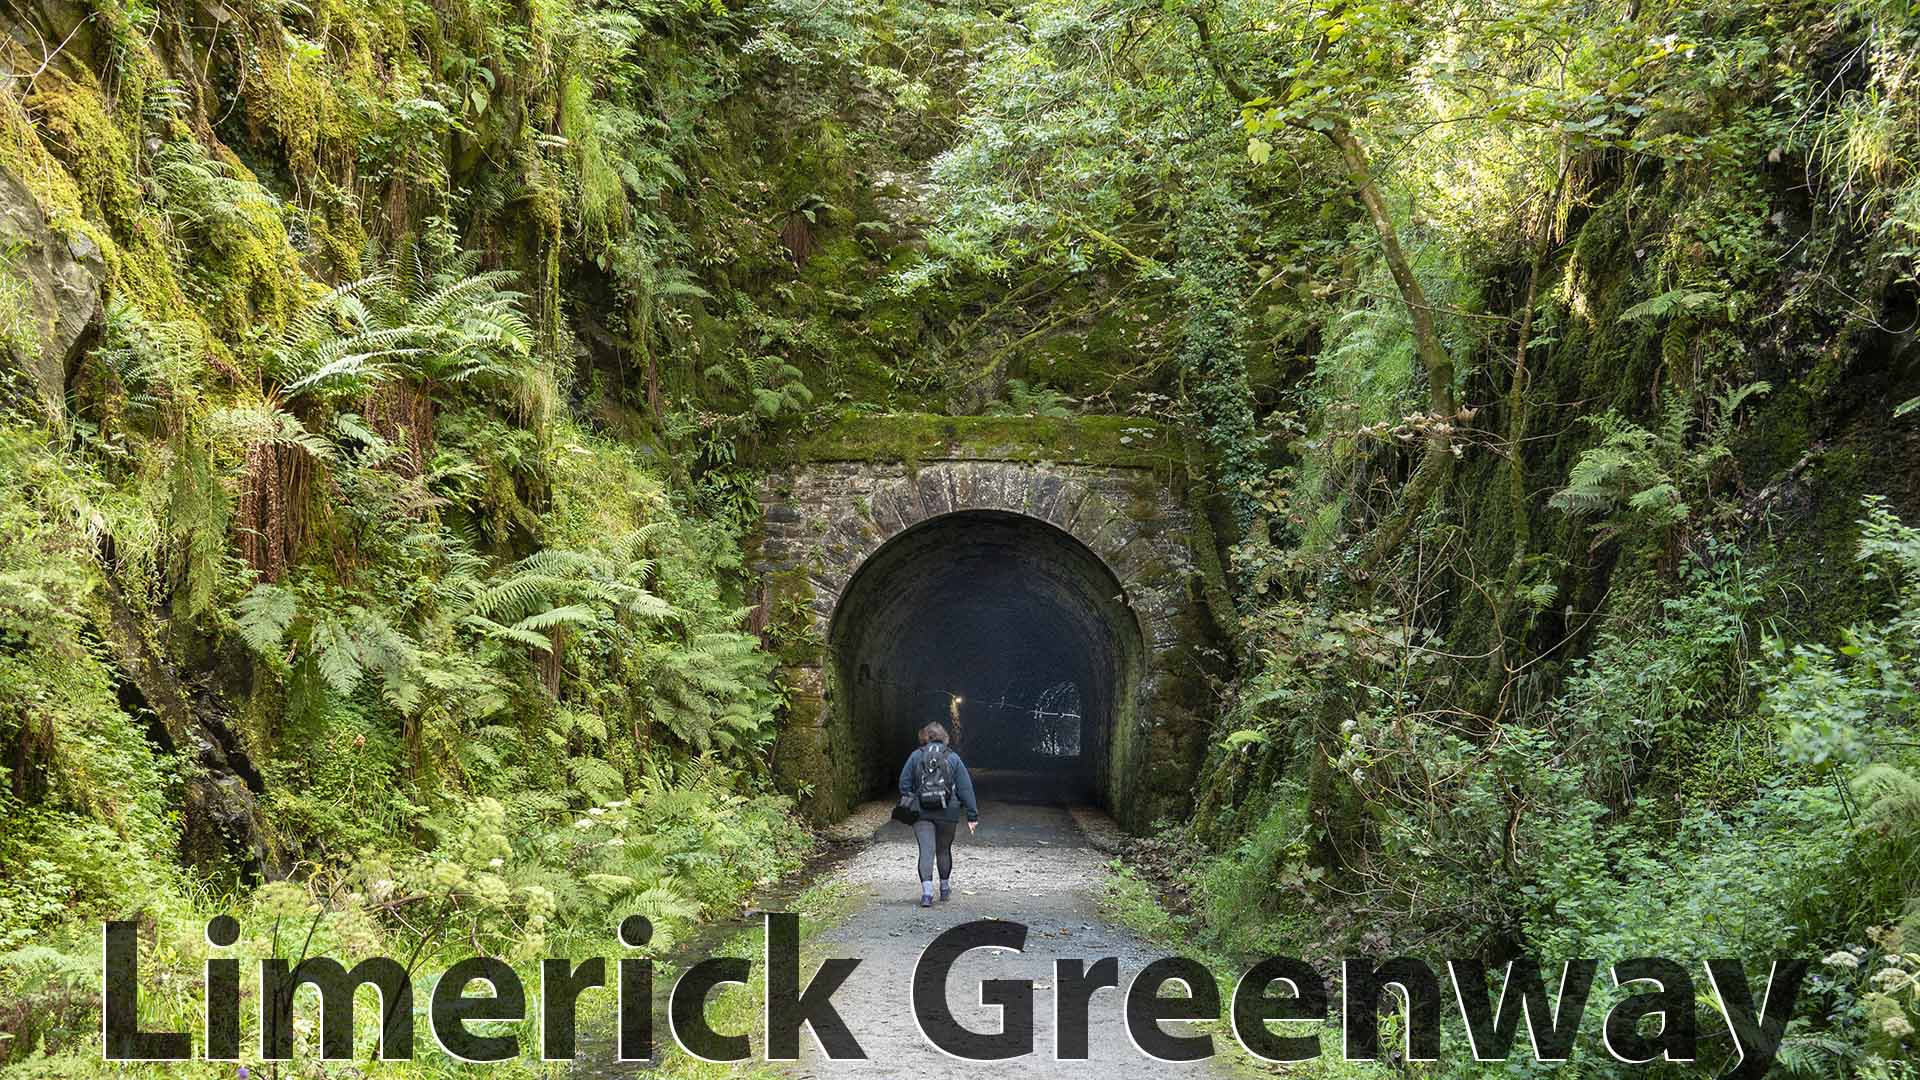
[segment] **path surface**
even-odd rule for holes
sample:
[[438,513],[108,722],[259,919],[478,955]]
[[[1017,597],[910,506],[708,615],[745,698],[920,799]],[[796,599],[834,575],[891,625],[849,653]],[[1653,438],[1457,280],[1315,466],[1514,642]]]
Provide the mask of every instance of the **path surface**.
[[[1097,906],[1108,859],[1090,844],[1087,830],[1102,831],[1101,816],[1079,813],[1084,829],[1066,809],[1053,806],[988,801],[981,806],[982,827],[970,838],[962,827],[955,843],[954,899],[931,909],[919,909],[912,831],[885,819],[886,803],[867,806],[846,824],[868,838],[833,874],[852,888],[858,906],[844,921],[808,942],[809,958],[858,957],[862,964],[833,999],[866,1054],[866,1061],[833,1061],[823,1057],[810,1033],[802,1033],[802,1061],[787,1070],[795,1078],[877,1077],[970,1080],[1007,1077],[1153,1078],[1225,1076],[1219,1061],[1178,1064],[1154,1061],[1135,1049],[1124,1026],[1122,993],[1133,976],[1163,952],[1100,916]],[[1023,954],[981,950],[964,956],[949,979],[948,994],[958,1021],[976,1032],[998,1031],[998,1010],[978,1005],[978,983],[987,978],[1032,979],[1035,990],[1035,1054],[1024,1059],[970,1063],[948,1057],[925,1040],[911,1014],[910,977],[921,952],[939,933],[963,922],[985,918],[1011,919],[1029,927]],[[1054,1061],[1054,959],[1080,957],[1088,964],[1107,956],[1119,957],[1121,988],[1098,991],[1089,1010],[1089,1061]]]

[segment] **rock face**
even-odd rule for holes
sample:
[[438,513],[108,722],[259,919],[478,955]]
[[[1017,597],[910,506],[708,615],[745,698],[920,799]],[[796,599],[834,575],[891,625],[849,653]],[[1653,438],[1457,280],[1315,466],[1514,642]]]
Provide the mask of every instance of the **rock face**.
[[101,286],[106,273],[99,247],[79,232],[63,235],[51,226],[38,202],[17,177],[0,169],[0,347],[7,369],[20,372],[56,421],[63,416],[66,387],[82,355],[97,334],[104,314]]
[[282,877],[285,869],[272,864],[266,823],[257,804],[262,780],[244,754],[236,750],[230,727],[203,700],[197,701],[167,660],[143,633],[140,620],[117,589],[109,583],[98,591],[100,607],[93,622],[125,683],[136,694],[139,707],[153,716],[155,741],[165,753],[183,752],[181,768],[186,790],[181,821],[181,852],[189,861],[208,866],[228,857],[248,873]]

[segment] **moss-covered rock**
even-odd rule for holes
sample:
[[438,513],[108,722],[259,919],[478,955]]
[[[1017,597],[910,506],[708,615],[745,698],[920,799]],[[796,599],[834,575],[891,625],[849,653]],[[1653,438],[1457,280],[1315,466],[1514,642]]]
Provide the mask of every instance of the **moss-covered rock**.
[[57,419],[63,417],[66,385],[79,362],[82,348],[97,330],[103,314],[101,287],[106,272],[99,249],[82,233],[61,237],[50,226],[36,198],[16,176],[0,168],[0,276],[0,356],[26,372],[44,407]]
[[970,416],[960,417],[921,413],[879,414],[848,412],[818,430],[794,440],[770,445],[759,454],[763,461],[816,462],[913,462],[946,459],[1063,463],[1132,468],[1167,468],[1186,459],[1177,435],[1157,421],[1131,416],[1079,416],[1059,418]]

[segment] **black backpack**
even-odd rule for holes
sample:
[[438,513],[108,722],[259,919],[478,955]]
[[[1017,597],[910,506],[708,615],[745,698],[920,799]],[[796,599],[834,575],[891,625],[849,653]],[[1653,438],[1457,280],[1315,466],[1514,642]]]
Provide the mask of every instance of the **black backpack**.
[[922,748],[916,780],[917,793],[923,807],[934,806],[944,809],[950,804],[954,791],[954,776],[951,751],[944,743],[934,742]]

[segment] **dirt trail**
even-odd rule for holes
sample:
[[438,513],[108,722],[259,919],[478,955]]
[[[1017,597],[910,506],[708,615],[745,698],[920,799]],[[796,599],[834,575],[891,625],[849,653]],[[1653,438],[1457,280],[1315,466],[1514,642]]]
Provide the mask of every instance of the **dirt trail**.
[[[1154,1061],[1133,1047],[1122,1013],[1126,983],[1162,951],[1100,916],[1097,905],[1108,859],[1089,843],[1088,831],[1101,832],[1100,817],[1054,806],[984,802],[981,830],[970,838],[963,827],[955,843],[954,899],[920,909],[911,830],[885,820],[887,804],[864,807],[840,832],[864,833],[868,840],[832,874],[851,886],[859,906],[842,923],[821,933],[808,944],[810,958],[858,957],[862,964],[833,999],[868,1058],[864,1061],[835,1061],[824,1058],[810,1034],[802,1034],[802,1061],[786,1070],[795,1078],[876,1077],[924,1078],[1047,1077],[1147,1078],[1225,1076],[1220,1060],[1182,1064]],[[998,1010],[978,1005],[978,984],[985,978],[1029,979],[1035,983],[1035,1054],[1010,1061],[965,1062],[947,1056],[923,1038],[911,1013],[909,981],[921,952],[942,930],[983,917],[1013,920],[1029,927],[1025,952],[976,951],[963,958],[950,977],[948,995],[959,1023],[981,1033],[999,1030]],[[1106,955],[1119,957],[1121,988],[1098,991],[1089,1010],[1089,1061],[1054,1060],[1054,959],[1080,957],[1089,965]]]

